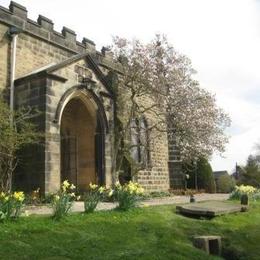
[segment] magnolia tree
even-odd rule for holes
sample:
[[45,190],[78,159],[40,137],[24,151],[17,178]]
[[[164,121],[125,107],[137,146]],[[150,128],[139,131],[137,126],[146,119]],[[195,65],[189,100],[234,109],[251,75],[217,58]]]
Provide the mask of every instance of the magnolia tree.
[[[118,126],[118,130],[116,151],[120,151],[119,161],[123,161],[124,154],[130,155],[134,145],[145,146],[156,137],[150,134],[150,140],[146,144],[139,140],[137,144],[132,142],[131,137],[131,133],[137,124],[133,124],[133,119],[140,120],[144,115],[149,118],[148,127],[146,126],[144,130],[150,133],[156,128],[156,133],[166,132],[173,138],[175,138],[182,160],[193,160],[200,157],[209,157],[214,151],[223,152],[228,139],[224,132],[225,128],[230,125],[230,120],[227,114],[220,108],[216,104],[215,96],[203,89],[193,77],[195,72],[191,66],[191,61],[185,56],[178,53],[168,42],[165,36],[157,35],[149,44],[144,44],[137,40],[130,41],[117,37],[114,38],[112,48],[115,58],[121,63],[123,72],[120,78],[117,94],[117,111],[121,111],[117,114]],[[140,131],[140,124],[137,129]],[[122,91],[125,95],[120,95]],[[117,165],[120,169],[121,164]]]

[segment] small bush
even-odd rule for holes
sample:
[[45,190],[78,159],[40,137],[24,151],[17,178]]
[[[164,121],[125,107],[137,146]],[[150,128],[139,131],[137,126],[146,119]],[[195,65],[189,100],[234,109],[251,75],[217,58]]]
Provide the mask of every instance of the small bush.
[[145,200],[145,199],[156,198],[161,198],[173,196],[169,191],[165,192],[167,191],[154,191],[149,193],[145,193],[139,196],[141,197],[141,198]]
[[256,201],[260,201],[260,189],[258,189],[252,196],[253,200]]
[[71,209],[74,201],[75,201],[76,197],[74,192],[72,191],[76,188],[75,187],[72,183],[71,185],[66,179],[62,184],[61,189],[55,194],[54,195],[51,202],[51,206],[53,210],[53,218],[56,220],[58,220],[67,215],[68,213]]
[[229,193],[233,191],[236,185],[235,181],[231,176],[227,175],[222,175],[224,176],[220,176],[217,182],[217,192],[224,193]]
[[99,202],[102,200],[105,189],[104,187],[98,187],[98,185],[90,183],[89,188],[90,186],[90,190],[86,193],[85,192],[84,199],[84,207],[85,213],[93,213],[96,208]]
[[123,185],[122,187],[118,181],[115,186],[114,195],[116,199],[118,202],[118,209],[126,211],[127,210],[136,206],[138,201],[140,200],[140,195],[141,197],[144,191],[140,184],[136,183],[134,183],[130,181],[129,183]]
[[230,195],[230,199],[239,200],[240,200],[242,195],[244,194],[248,195],[249,198],[253,198],[254,194],[256,194],[257,190],[257,189],[252,186],[246,185],[242,185],[238,186],[235,186],[235,188]]
[[24,193],[22,192],[7,193],[1,192],[0,195],[0,219],[1,221],[6,220],[8,220],[12,218],[18,218],[20,215],[23,204],[25,197]]

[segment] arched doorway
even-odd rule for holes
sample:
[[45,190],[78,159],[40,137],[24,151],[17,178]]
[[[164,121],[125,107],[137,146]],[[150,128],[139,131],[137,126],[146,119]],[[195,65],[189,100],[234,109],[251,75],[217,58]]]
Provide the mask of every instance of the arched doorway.
[[98,184],[104,184],[104,136],[101,122],[99,116],[98,109],[87,97],[86,99],[76,96],[69,101],[65,106],[62,113],[61,120],[61,181],[67,180],[76,185],[78,191],[83,191],[88,189],[90,182]]

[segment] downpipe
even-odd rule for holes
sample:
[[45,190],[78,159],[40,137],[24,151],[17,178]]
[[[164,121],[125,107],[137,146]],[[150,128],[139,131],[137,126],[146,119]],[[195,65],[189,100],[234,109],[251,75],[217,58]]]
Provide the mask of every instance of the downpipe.
[[[11,41],[11,51],[10,70],[10,101],[9,99],[10,105],[10,125],[13,129],[14,121],[14,83],[15,79],[16,63],[16,58],[17,42],[18,34],[23,31],[21,31],[21,30],[13,26],[8,29],[7,34]],[[11,172],[13,169],[13,162],[12,161],[10,162]],[[10,190],[12,190],[12,180],[10,184]],[[12,179],[12,172],[11,174],[11,181]]]
[[10,117],[11,125],[13,125],[13,121],[14,103],[14,83],[15,79],[16,63],[16,59],[17,43],[18,35],[23,31],[15,27],[10,27],[7,33],[11,40],[11,52],[10,71],[10,101],[9,99],[10,104],[11,118]]

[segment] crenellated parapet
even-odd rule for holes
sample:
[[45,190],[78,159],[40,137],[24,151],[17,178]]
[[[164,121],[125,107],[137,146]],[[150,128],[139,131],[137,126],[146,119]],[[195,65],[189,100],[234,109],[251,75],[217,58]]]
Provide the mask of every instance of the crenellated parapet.
[[54,23],[51,19],[41,15],[39,15],[37,21],[34,21],[28,18],[28,12],[26,7],[15,2],[11,1],[8,9],[4,7],[0,6],[0,22],[1,22],[9,26],[14,26],[18,28],[24,32],[22,33],[28,34],[32,36],[47,42],[71,52],[73,54],[89,52],[90,53],[95,53],[97,56],[97,58],[102,64],[103,60],[106,67],[108,64],[115,69],[119,67],[112,63],[114,62],[111,59],[111,53],[107,51],[98,52],[95,47],[95,43],[91,40],[84,37],[82,41],[78,41],[76,36],[77,36],[75,31],[69,28],[64,26],[61,32],[54,31]]
[[76,40],[76,32],[64,26],[61,33],[54,30],[54,24],[52,20],[39,14],[39,16],[36,22],[28,18],[27,15],[28,11],[25,7],[13,1],[11,1],[8,9],[0,6],[0,21],[8,25],[14,26],[18,28],[23,30],[24,32],[35,36],[63,47],[70,49],[76,53],[81,52],[91,51],[95,51],[95,43],[92,41],[85,38],[80,42]]

